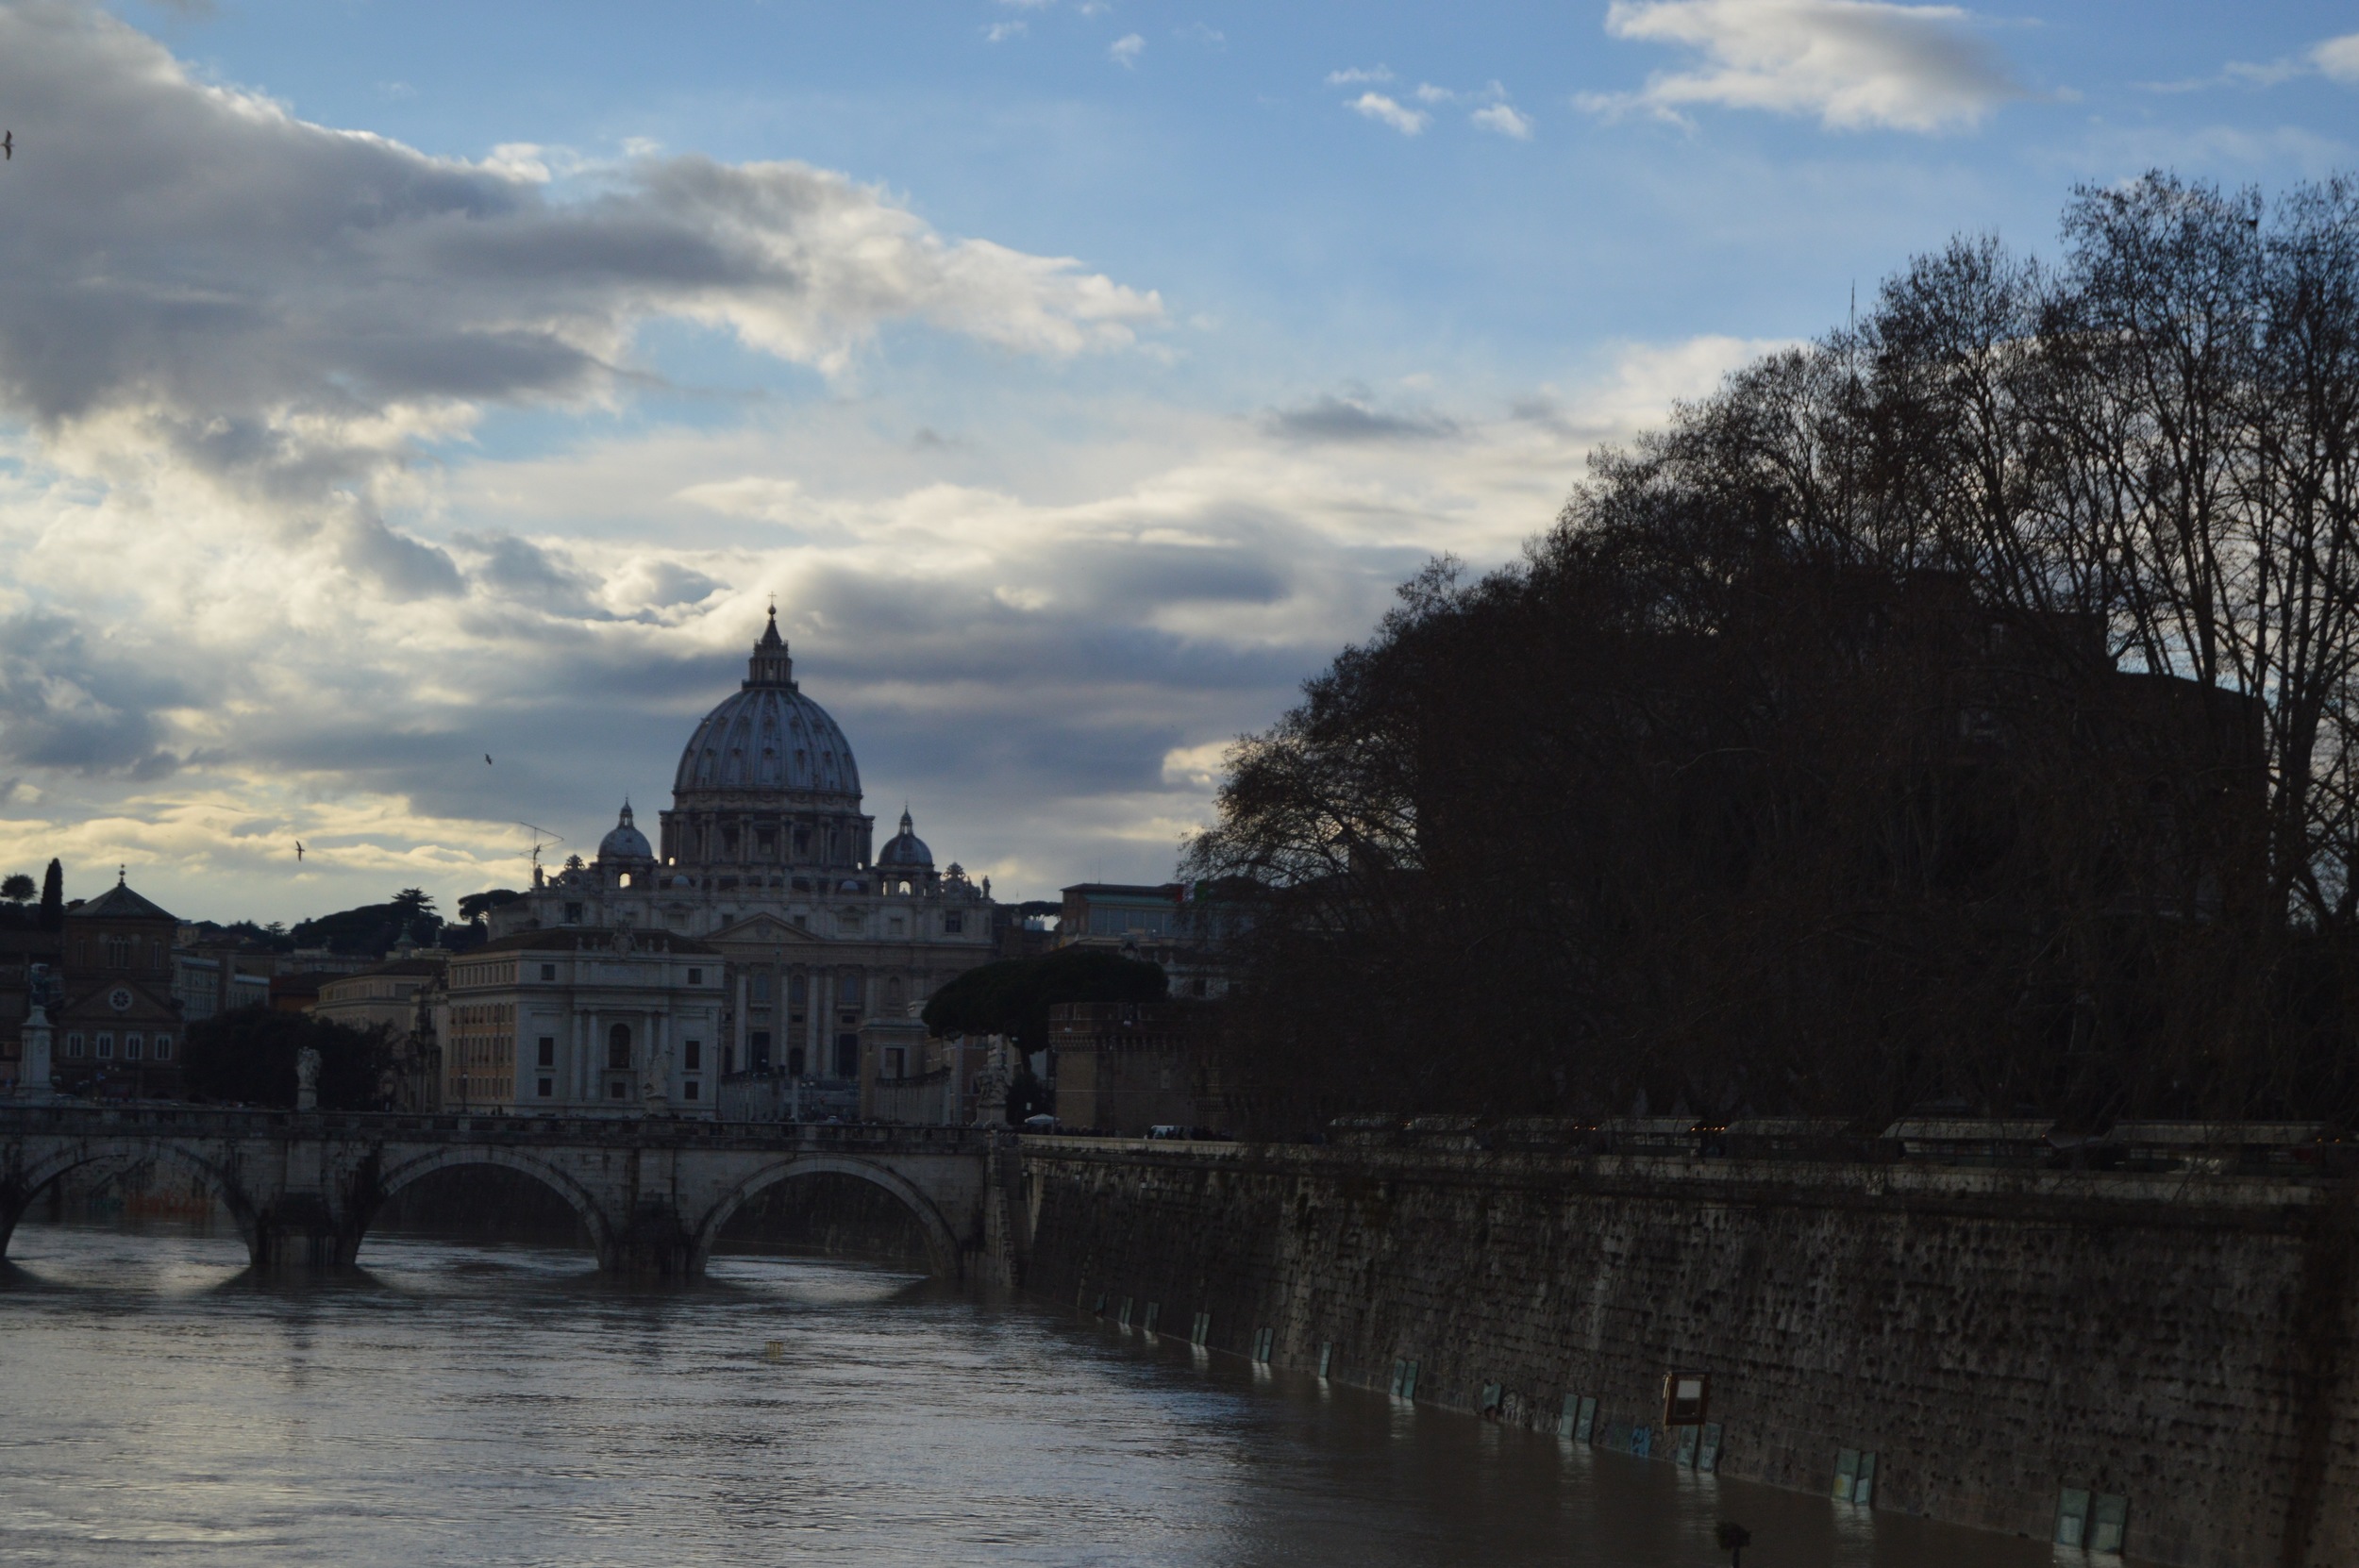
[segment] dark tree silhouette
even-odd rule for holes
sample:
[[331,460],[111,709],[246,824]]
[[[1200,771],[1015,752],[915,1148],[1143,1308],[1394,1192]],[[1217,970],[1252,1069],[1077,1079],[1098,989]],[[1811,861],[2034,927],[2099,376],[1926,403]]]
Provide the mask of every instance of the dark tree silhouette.
[[1160,1002],[1167,993],[1167,981],[1162,967],[1102,949],[1069,947],[1034,959],[1001,960],[965,972],[937,991],[925,1007],[923,1018],[932,1034],[1001,1034],[1009,1037],[1026,1055],[1046,1048],[1049,1008],[1062,1002]]
[[2359,185],[2336,178],[2267,205],[2158,174],[2129,187],[2081,190],[2066,213],[2062,261],[2044,267],[1971,238],[1905,268],[1853,327],[1753,364],[1628,450],[1608,450],[1524,561],[1475,581],[1446,560],[1414,578],[1369,642],[1345,651],[1277,726],[1235,748],[1213,828],[1190,844],[1182,874],[1243,879],[1230,1081],[1263,1130],[1303,1130],[1345,1110],[1800,1113],[1872,1119],[1930,1103],[2099,1121],[2129,1113],[2349,1117],[2358,1107],[2351,1007],[2359,994]]
[[183,1067],[191,1098],[272,1107],[292,1107],[296,1101],[296,1056],[306,1044],[320,1051],[319,1104],[325,1109],[367,1109],[380,1106],[391,1046],[382,1029],[359,1029],[301,1013],[254,1007],[225,1012],[189,1026]]

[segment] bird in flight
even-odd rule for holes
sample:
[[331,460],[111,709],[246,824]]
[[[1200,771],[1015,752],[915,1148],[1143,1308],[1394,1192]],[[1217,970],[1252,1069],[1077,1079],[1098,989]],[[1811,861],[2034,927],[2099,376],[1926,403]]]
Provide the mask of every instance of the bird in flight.
[[305,853],[305,847],[299,840],[294,844],[299,863],[303,860]]
[[13,147],[12,130],[0,134],[0,160],[12,160]]
[[487,765],[493,765],[493,757],[489,754],[485,754],[484,759]]

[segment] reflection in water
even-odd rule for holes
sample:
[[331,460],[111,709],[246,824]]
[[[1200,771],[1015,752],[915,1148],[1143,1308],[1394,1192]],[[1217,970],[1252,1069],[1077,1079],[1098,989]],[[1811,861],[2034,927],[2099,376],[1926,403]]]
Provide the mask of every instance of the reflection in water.
[[2049,1549],[1695,1475],[1263,1369],[1025,1304],[985,1301],[879,1267],[778,1257],[719,1257],[700,1288],[633,1288],[602,1280],[570,1249],[375,1237],[360,1276],[287,1284],[246,1276],[236,1237],[25,1225],[0,1270],[0,1560],[116,1564],[762,1563],[1131,1563],[1226,1565],[1591,1564],[1649,1568],[1725,1562],[1710,1543],[1716,1519],[1740,1518],[1754,1531],[1746,1568],[1833,1564],[2004,1568],[2051,1562]]

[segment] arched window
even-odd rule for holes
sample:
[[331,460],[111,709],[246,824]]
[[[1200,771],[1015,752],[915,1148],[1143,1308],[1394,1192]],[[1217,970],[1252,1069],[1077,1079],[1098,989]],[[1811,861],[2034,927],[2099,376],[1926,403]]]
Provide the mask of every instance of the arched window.
[[610,1029],[608,1043],[608,1060],[610,1069],[628,1069],[632,1063],[632,1037],[628,1026],[617,1023]]

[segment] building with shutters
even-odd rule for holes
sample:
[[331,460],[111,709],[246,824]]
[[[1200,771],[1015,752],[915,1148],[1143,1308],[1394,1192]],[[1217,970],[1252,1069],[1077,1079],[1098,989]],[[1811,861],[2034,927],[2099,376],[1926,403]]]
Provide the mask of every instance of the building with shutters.
[[441,1109],[453,1112],[658,1114],[711,1118],[717,1112],[726,983],[722,957],[711,945],[667,932],[572,928],[513,932],[450,959],[440,1002]]

